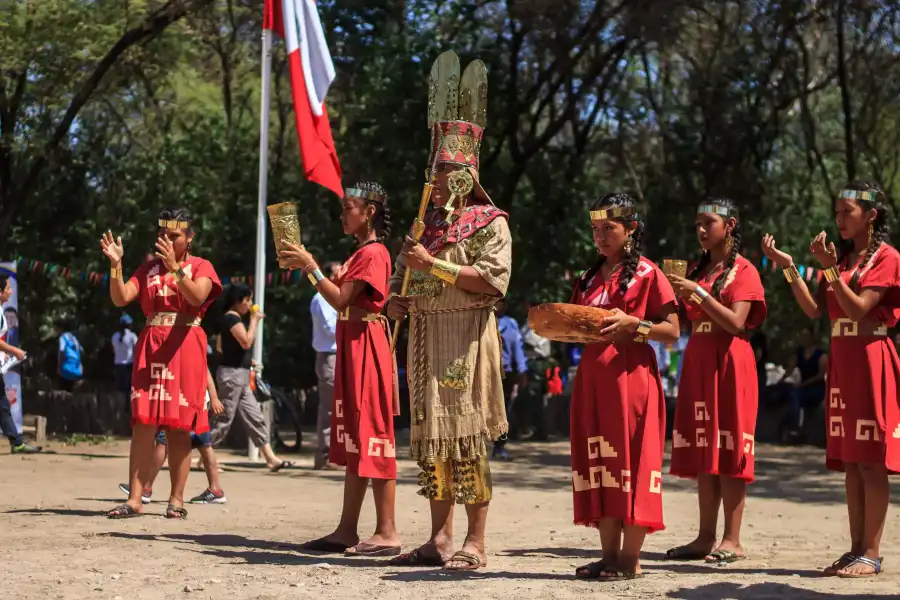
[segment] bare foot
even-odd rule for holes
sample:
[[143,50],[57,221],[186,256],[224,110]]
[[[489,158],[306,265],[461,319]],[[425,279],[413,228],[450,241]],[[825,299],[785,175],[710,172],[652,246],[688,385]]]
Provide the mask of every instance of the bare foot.
[[698,536],[695,540],[685,545],[676,547],[668,550],[666,554],[668,558],[676,560],[700,560],[709,554],[715,547],[716,539],[703,538]]

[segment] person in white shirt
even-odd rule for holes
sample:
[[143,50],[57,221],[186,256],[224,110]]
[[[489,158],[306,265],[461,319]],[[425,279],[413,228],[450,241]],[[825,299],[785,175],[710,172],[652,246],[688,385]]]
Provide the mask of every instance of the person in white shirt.
[[[337,321],[337,312],[318,292],[313,298],[310,305],[310,312],[312,320],[312,344],[316,354],[315,368],[318,381],[319,404],[317,414],[317,451],[313,468],[317,470],[325,469],[328,465],[330,438],[336,352],[335,334]],[[326,265],[329,278],[333,280],[340,268],[340,263],[332,262]]]
[[138,337],[131,328],[134,320],[127,314],[122,314],[119,321],[121,329],[113,334],[111,340],[114,352],[114,374],[118,391],[124,395],[125,399],[126,412],[130,418],[130,399],[133,363],[134,350]]

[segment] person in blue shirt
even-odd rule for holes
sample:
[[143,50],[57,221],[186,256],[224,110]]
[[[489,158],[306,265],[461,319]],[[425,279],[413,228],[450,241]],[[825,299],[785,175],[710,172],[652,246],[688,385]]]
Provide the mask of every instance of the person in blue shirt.
[[[510,409],[514,395],[522,392],[527,384],[528,378],[528,366],[521,334],[518,324],[513,318],[506,314],[506,299],[501,299],[496,305],[498,328],[502,342],[502,348],[501,359],[504,377],[504,394],[507,412],[507,418],[511,420]],[[511,458],[505,447],[509,437],[505,434],[495,443],[493,451],[493,458],[506,461]]]
[[[318,381],[319,404],[317,414],[317,450],[314,462],[314,470],[327,469],[329,453],[336,353],[336,341],[335,336],[338,312],[324,299],[320,293],[316,293],[310,304],[310,312],[312,320],[312,344],[316,354],[315,368]],[[325,265],[329,278],[333,280],[340,268],[340,263],[330,262]]]

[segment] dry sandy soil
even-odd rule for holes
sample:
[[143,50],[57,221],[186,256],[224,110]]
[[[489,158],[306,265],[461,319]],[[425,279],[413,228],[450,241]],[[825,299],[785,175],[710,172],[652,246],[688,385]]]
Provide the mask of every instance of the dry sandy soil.
[[[122,500],[116,486],[125,476],[127,445],[118,442],[102,445],[50,446],[58,453],[27,457],[0,455],[0,561],[5,597],[30,599],[243,598],[476,598],[600,598],[751,599],[898,598],[900,559],[900,513],[894,503],[885,535],[886,573],[876,578],[852,580],[819,577],[819,570],[848,548],[841,476],[825,472],[819,449],[758,447],[758,480],[752,487],[745,522],[745,546],[751,558],[727,567],[666,561],[664,550],[691,538],[697,517],[691,482],[666,479],[664,490],[667,530],[649,537],[643,562],[646,578],[637,582],[601,584],[574,580],[573,568],[597,557],[598,537],[592,530],[572,526],[567,442],[513,446],[519,460],[494,467],[495,495],[489,526],[489,568],[467,576],[430,569],[397,570],[377,560],[303,555],[293,545],[329,532],[335,524],[341,502],[341,472],[312,472],[309,456],[302,456],[298,468],[274,475],[236,455],[223,455],[223,484],[229,500],[226,506],[191,506],[189,520],[181,522],[162,519],[165,502],[153,502],[144,517],[122,521],[107,521],[100,513]],[[414,464],[402,460],[397,513],[407,547],[425,538],[428,530],[427,504],[416,493]],[[193,472],[188,492],[197,494],[206,486],[203,473]],[[367,501],[362,522],[363,534],[373,527],[373,508]],[[164,501],[169,485],[164,471],[153,495]],[[464,531],[463,514],[457,514],[457,530]]]

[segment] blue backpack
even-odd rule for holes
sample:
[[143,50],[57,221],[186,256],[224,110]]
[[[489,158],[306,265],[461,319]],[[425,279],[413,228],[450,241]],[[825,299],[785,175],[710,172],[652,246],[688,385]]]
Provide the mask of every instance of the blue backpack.
[[60,370],[60,374],[64,379],[73,381],[81,379],[83,373],[81,357],[82,351],[81,345],[72,333],[67,332],[62,335],[63,348],[61,349],[62,359]]

